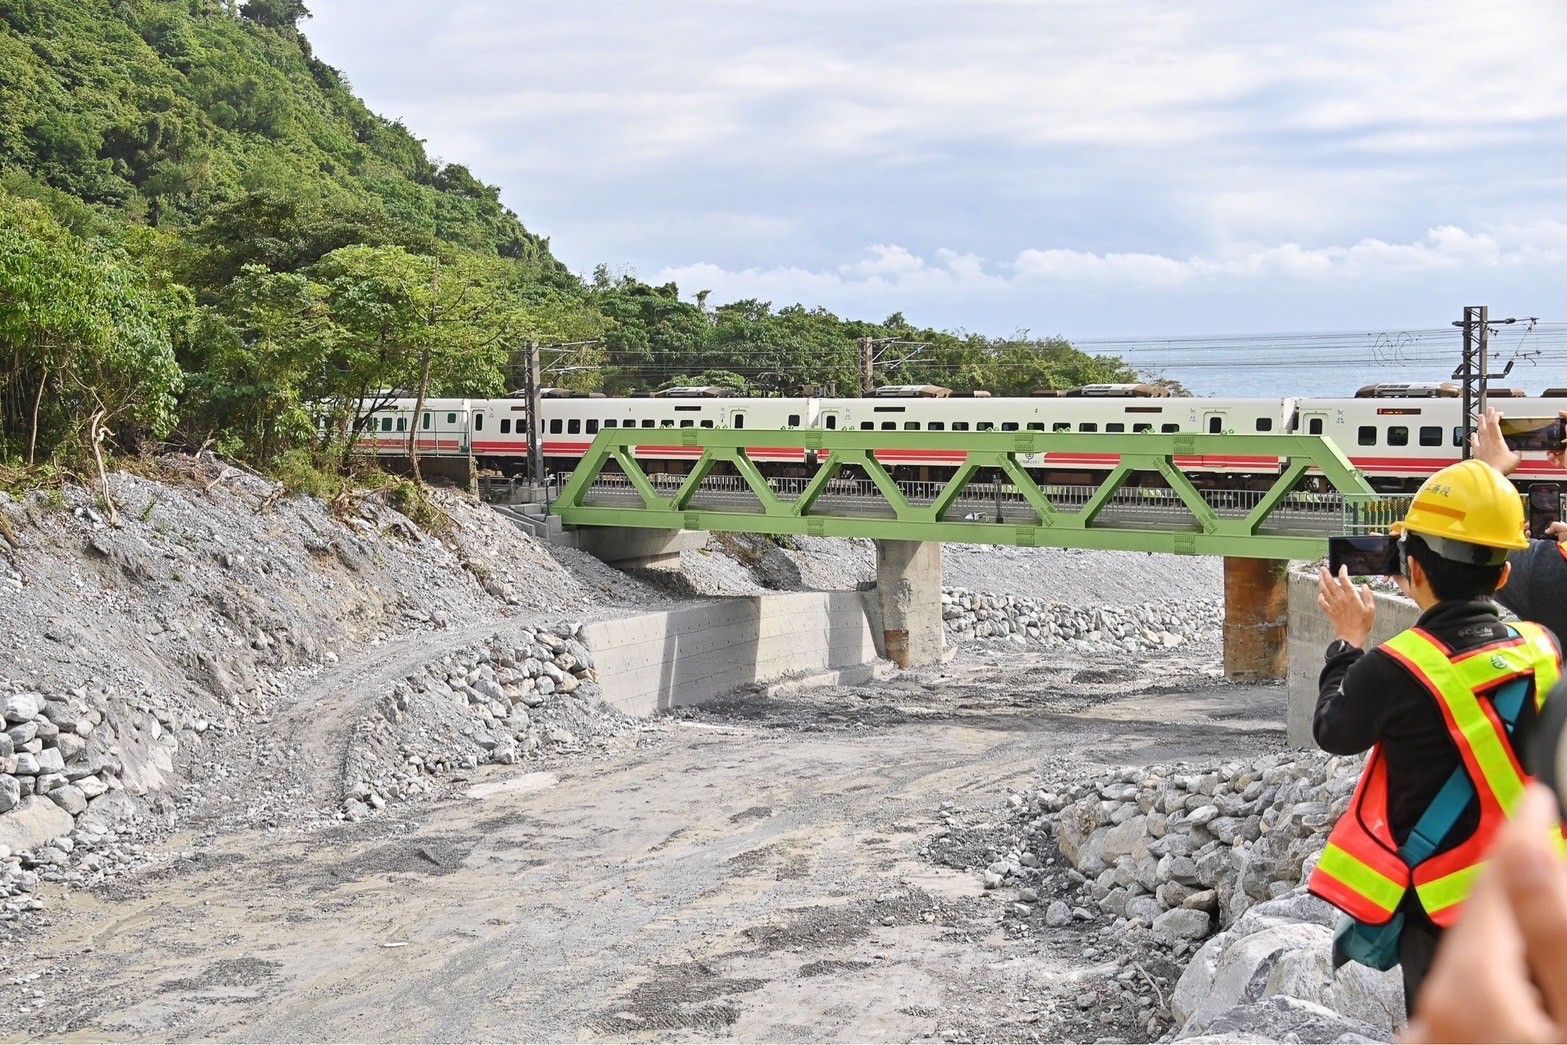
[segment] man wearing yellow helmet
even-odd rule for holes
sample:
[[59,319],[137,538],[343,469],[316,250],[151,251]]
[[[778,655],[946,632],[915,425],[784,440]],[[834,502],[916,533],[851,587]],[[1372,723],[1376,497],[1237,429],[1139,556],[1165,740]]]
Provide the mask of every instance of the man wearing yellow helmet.
[[1477,460],[1446,467],[1422,484],[1399,531],[1403,588],[1423,611],[1416,625],[1367,652],[1375,611],[1374,598],[1343,571],[1336,577],[1320,569],[1318,602],[1339,636],[1328,649],[1314,721],[1315,740],[1332,754],[1371,753],[1350,807],[1335,828],[1310,883],[1312,892],[1340,908],[1347,916],[1336,939],[1336,961],[1355,960],[1380,968],[1402,965],[1407,1004],[1412,1004],[1443,929],[1455,920],[1488,845],[1522,794],[1525,778],[1515,756],[1562,667],[1556,639],[1538,624],[1505,625],[1493,597],[1508,579],[1507,555],[1527,546],[1521,499],[1497,469]]

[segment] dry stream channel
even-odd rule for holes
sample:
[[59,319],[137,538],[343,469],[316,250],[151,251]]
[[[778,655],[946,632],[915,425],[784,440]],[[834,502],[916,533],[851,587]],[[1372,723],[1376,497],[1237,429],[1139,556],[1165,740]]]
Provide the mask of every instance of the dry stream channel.
[[0,1032],[13,1039],[462,1040],[488,1039],[1039,1040],[1146,1037],[1111,1008],[1086,1005],[1107,968],[1083,957],[1091,923],[1021,933],[1002,918],[1011,898],[980,886],[1009,790],[1026,788],[1043,767],[1086,776],[1109,767],[1244,757],[1282,746],[1283,690],[1220,685],[1198,652],[1094,662],[1059,650],[990,652],[976,648],[945,665],[854,688],[806,690],[782,698],[747,695],[669,718],[596,754],[472,770],[438,800],[395,806],[369,820],[173,835],[159,843],[182,858],[100,890],[45,888],[46,922],[6,957],[9,1003],[0,1009]]

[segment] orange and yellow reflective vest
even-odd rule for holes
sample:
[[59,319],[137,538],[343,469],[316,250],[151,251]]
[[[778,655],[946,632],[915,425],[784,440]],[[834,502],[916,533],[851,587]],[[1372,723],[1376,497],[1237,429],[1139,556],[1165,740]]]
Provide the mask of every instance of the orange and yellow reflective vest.
[[1515,678],[1531,677],[1536,706],[1540,707],[1563,673],[1561,654],[1548,632],[1536,623],[1513,623],[1516,637],[1457,653],[1420,627],[1406,630],[1379,647],[1406,668],[1434,697],[1479,799],[1480,818],[1476,832],[1459,844],[1410,868],[1401,856],[1388,820],[1388,790],[1386,768],[1380,745],[1374,746],[1349,806],[1333,830],[1309,885],[1310,891],[1366,925],[1384,925],[1394,917],[1411,887],[1433,923],[1446,928],[1455,921],[1494,835],[1516,805],[1528,780],[1490,697]]

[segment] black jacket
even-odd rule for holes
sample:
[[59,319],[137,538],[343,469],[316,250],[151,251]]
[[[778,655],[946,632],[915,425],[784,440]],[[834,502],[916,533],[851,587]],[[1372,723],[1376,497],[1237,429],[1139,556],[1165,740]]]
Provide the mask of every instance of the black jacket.
[[1497,593],[1497,601],[1523,619],[1541,624],[1560,637],[1567,633],[1567,555],[1562,550],[1567,547],[1553,540],[1532,540],[1528,548],[1511,554],[1508,560],[1512,568],[1509,583]]
[[[1462,762],[1433,696],[1399,663],[1382,650],[1361,651],[1339,643],[1332,647],[1319,680],[1319,695],[1314,720],[1314,738],[1325,751],[1342,755],[1359,754],[1381,741],[1388,775],[1390,825],[1400,845],[1423,815],[1441,786]],[[1417,624],[1457,652],[1507,638],[1507,630],[1493,601],[1443,601],[1422,615]],[[1472,835],[1478,824],[1478,808],[1473,802],[1438,851],[1445,851]],[[1527,700],[1514,735],[1515,749],[1522,750],[1535,719],[1534,701]]]

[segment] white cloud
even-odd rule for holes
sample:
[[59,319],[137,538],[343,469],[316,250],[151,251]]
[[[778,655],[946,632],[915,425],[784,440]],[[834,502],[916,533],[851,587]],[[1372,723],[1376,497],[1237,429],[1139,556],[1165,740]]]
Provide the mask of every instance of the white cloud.
[[1099,253],[1059,248],[1027,249],[1008,260],[987,262],[971,254],[942,250],[928,260],[896,244],[871,246],[863,256],[826,271],[790,266],[728,270],[710,263],[666,267],[657,274],[655,282],[675,281],[685,287],[714,289],[719,299],[762,297],[788,303],[821,295],[835,299],[891,290],[917,300],[921,293],[977,292],[986,295],[1050,288],[1111,288],[1130,295],[1143,290],[1205,285],[1240,291],[1248,284],[1292,282],[1319,288],[1344,283],[1400,283],[1434,273],[1483,272],[1527,267],[1567,268],[1567,224],[1548,222],[1539,225],[1473,232],[1451,226],[1435,227],[1418,240],[1398,244],[1368,238],[1351,244],[1308,247],[1295,243],[1239,246],[1217,253],[1178,257],[1146,253]]
[[1530,265],[1558,265],[1567,200],[1567,9],[1557,0],[1317,0],[965,0],[538,0],[524,5],[498,0],[315,0],[307,30],[325,60],[341,65],[377,111],[405,119],[440,154],[503,186],[506,200],[576,268],[621,261],[688,285],[783,299],[897,307],[951,325],[989,326],[997,303],[1066,287],[1122,288],[1169,300],[1184,293],[1243,294],[1263,284],[1312,288],[1368,280],[1457,279],[1469,271],[1521,288]]

